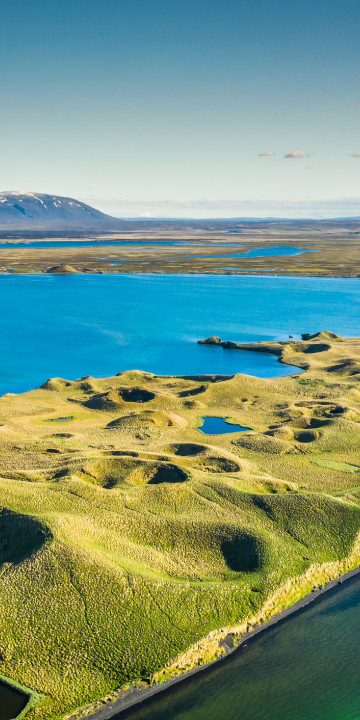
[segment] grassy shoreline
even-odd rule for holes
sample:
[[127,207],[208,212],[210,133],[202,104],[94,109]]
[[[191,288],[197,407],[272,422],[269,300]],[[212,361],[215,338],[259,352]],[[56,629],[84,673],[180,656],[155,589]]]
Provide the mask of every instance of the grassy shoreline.
[[[1,548],[0,624],[3,652],[0,667],[3,676],[13,677],[42,694],[44,700],[28,712],[29,720],[45,720],[86,715],[86,705],[94,712],[93,698],[103,698],[108,713],[119,688],[132,687],[136,680],[163,689],[162,681],[204,665],[288,606],[297,602],[316,587],[360,564],[360,492],[355,471],[360,467],[360,393],[358,388],[360,341],[322,333],[303,341],[261,344],[259,351],[274,352],[282,362],[304,369],[305,373],[268,380],[245,375],[180,377],[157,376],[139,371],[125,372],[113,378],[51,379],[42,388],[20,395],[4,395],[0,400],[1,425],[0,482],[4,507],[0,512],[0,528],[14,543]],[[230,418],[252,430],[207,437],[197,429],[198,418],[208,415]],[[57,417],[73,418],[63,426],[52,421]]]
[[[121,689],[109,700],[101,699],[64,717],[64,720],[76,720],[84,717],[94,720],[125,718],[128,711],[153,699],[201,673],[210,671],[214,666],[240,651],[243,645],[276,625],[289,619],[319,600],[330,591],[360,575],[360,567],[358,563],[353,569],[351,564],[360,562],[360,542],[357,557],[350,562],[349,570],[333,577],[331,572],[322,568],[314,568],[314,573],[302,587],[300,577],[292,580],[298,587],[294,587],[295,595],[301,597],[270,614],[264,609],[273,599],[269,598],[262,612],[240,626],[213,631],[208,638],[204,638],[196,647],[190,664],[186,668],[180,658],[170,667],[156,674],[149,687],[144,687],[136,683],[132,686]],[[303,596],[303,590],[311,582],[326,582],[306,592]],[[345,561],[343,570],[347,567],[349,561]]]

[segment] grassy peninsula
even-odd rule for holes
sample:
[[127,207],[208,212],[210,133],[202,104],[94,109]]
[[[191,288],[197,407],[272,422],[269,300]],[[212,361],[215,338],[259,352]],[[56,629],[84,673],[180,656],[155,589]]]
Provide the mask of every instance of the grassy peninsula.
[[[31,720],[80,716],[79,708],[133,682],[159,680],[222,653],[221,639],[229,632],[240,635],[254,623],[298,599],[318,583],[360,564],[360,389],[360,339],[346,339],[324,332],[300,342],[258,343],[250,349],[275,353],[282,361],[304,369],[297,375],[270,381],[249,376],[174,378],[133,371],[106,379],[83,378],[74,382],[56,378],[30,393],[0,397],[0,576],[0,674],[34,690],[42,699],[26,716]],[[206,414],[230,418],[251,431],[208,437],[196,428]],[[247,347],[225,342],[213,352],[239,352]]]

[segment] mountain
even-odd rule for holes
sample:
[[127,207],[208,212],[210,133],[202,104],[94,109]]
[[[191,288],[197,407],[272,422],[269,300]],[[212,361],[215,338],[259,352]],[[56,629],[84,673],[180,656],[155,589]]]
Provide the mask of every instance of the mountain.
[[38,193],[2,192],[0,196],[0,231],[60,231],[119,230],[122,225],[121,221],[97,210],[86,204],[71,198]]

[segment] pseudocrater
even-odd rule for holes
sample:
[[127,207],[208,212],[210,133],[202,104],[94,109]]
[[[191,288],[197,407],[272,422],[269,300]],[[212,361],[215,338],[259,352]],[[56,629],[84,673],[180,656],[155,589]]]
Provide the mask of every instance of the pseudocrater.
[[0,508],[0,567],[5,563],[9,563],[18,564],[40,549],[51,536],[50,531],[36,519],[29,516],[13,512],[5,508]]

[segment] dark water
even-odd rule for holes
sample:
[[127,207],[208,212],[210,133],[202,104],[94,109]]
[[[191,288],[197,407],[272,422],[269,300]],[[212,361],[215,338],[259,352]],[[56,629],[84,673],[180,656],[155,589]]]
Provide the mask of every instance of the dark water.
[[11,720],[16,718],[26,705],[29,699],[27,696],[11,687],[0,682],[0,720]]
[[1,342],[0,365],[0,394],[8,391],[19,392],[36,387],[50,377],[59,376],[72,379],[88,375],[108,376],[127,369],[140,369],[162,374],[190,374],[209,373],[230,374],[241,372],[262,377],[272,377],[294,372],[293,368],[280,364],[275,357],[266,354],[224,350],[220,347],[201,346],[195,341],[215,334],[225,339],[248,342],[262,340],[287,339],[289,334],[298,337],[300,333],[329,329],[343,335],[356,336],[360,331],[360,279],[190,275],[119,275],[21,276],[1,275],[0,280],[0,332]]
[[259,636],[233,656],[204,674],[200,674],[143,707],[127,713],[126,718],[140,720],[360,720],[360,580],[348,582],[309,607],[299,614]]
[[203,418],[203,424],[198,428],[201,432],[208,435],[212,435],[230,433],[246,431],[251,429],[247,427],[243,427],[239,425],[228,423],[224,418],[212,416],[207,416]]

